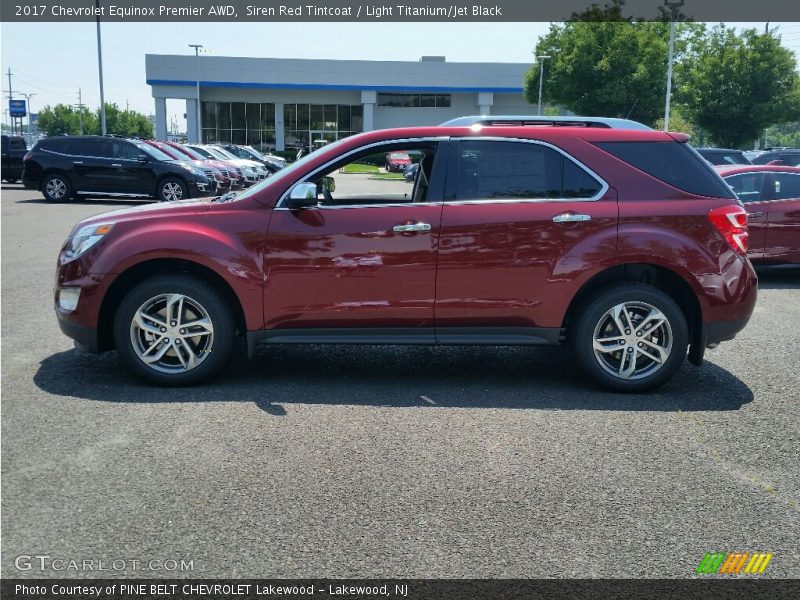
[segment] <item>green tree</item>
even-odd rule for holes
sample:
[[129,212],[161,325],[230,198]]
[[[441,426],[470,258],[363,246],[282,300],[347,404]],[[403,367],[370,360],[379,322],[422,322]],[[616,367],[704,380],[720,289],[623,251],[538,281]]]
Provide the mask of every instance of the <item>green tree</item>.
[[[106,123],[107,133],[126,137],[153,138],[153,126],[149,119],[143,114],[130,110],[122,110],[115,104],[106,103]],[[98,108],[96,115],[96,119],[98,128],[96,133],[100,134],[100,112]]]
[[[546,61],[543,91],[544,101],[562,106],[581,115],[631,118],[651,125],[663,114],[666,79],[669,32],[669,23],[663,22],[608,21],[620,18],[622,2],[616,1],[603,7],[593,6],[588,13],[574,16],[581,21],[551,24],[549,32],[538,40],[535,54],[552,56]],[[538,102],[539,64],[534,64],[524,77],[525,96],[530,103]],[[680,58],[692,34],[703,26],[681,23],[676,29],[676,59]]]
[[[59,104],[52,107],[46,107],[40,110],[38,120],[39,128],[49,136],[58,135],[77,135],[82,134],[99,135],[101,131],[100,120],[100,111],[90,112],[86,107],[80,110],[68,105]],[[106,103],[106,117],[107,133],[127,137],[134,137],[149,138],[153,136],[153,126],[149,119],[143,114],[129,110],[122,110],[115,104]]]
[[706,35],[696,39],[692,50],[678,69],[676,100],[682,104],[687,118],[708,133],[711,139],[718,145],[737,148],[748,146],[769,126],[800,119],[800,86],[795,58],[789,49],[781,47],[780,40],[774,33],[760,34],[755,30],[746,30],[740,35],[723,25],[718,25]]
[[94,133],[98,128],[95,115],[85,108],[80,110],[68,105],[58,104],[53,107],[48,106],[38,111],[38,128],[49,136],[62,135],[78,135],[82,133]]
[[795,122],[785,123],[769,127],[764,134],[763,139],[766,143],[764,145],[775,147],[800,147],[800,120]]

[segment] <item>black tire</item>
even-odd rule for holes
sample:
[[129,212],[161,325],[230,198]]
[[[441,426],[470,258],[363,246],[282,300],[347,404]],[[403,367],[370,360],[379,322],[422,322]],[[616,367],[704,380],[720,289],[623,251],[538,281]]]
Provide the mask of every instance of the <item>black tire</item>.
[[156,199],[166,202],[184,200],[189,199],[189,189],[185,182],[176,177],[167,177],[159,181],[156,192]]
[[[198,278],[183,274],[164,274],[144,281],[132,289],[124,298],[115,314],[114,327],[115,345],[124,362],[140,377],[154,384],[166,386],[184,386],[193,385],[209,378],[226,365],[234,348],[235,336],[235,322],[229,301],[217,288]],[[213,334],[193,336],[186,329],[179,329],[180,321],[171,322],[164,318],[165,324],[169,329],[154,326],[155,321],[147,321],[148,326],[154,327],[159,333],[152,334],[134,324],[134,320],[139,310],[149,305],[155,309],[159,307],[160,297],[175,294],[182,296],[184,300],[178,308],[173,303],[173,311],[176,315],[180,309],[186,321],[191,322],[207,318],[211,324]],[[153,347],[157,349],[153,356],[162,348],[161,342],[169,348],[153,366],[146,364],[138,353]],[[193,353],[198,361],[195,367],[185,368]],[[192,331],[207,330],[197,328]],[[190,334],[182,338],[183,333]]]
[[[687,320],[677,303],[663,291],[650,285],[639,283],[624,283],[607,287],[597,292],[579,308],[576,318],[569,330],[569,340],[574,355],[583,371],[598,384],[608,390],[619,392],[642,392],[651,390],[663,384],[675,375],[686,358],[689,338]],[[634,328],[627,329],[627,316],[623,313],[618,318],[626,327],[617,336],[617,322],[609,312],[623,304],[628,311]],[[653,307],[665,317],[666,326],[654,326],[659,320],[646,321],[643,317]],[[594,346],[596,330],[605,350],[596,352]],[[633,367],[629,378],[610,371],[617,371],[617,367],[624,372]],[[666,359],[659,362],[649,358],[644,352],[662,359],[667,349]],[[663,346],[661,354],[651,344]],[[636,329],[640,324],[643,328],[641,337]],[[618,341],[621,347],[619,351],[613,349]]]
[[10,184],[14,184],[17,183],[18,179],[6,179],[6,182]]
[[55,202],[61,202],[69,200],[73,197],[74,191],[70,181],[68,177],[61,173],[51,173],[46,175],[42,181],[41,190],[44,196],[48,201]]

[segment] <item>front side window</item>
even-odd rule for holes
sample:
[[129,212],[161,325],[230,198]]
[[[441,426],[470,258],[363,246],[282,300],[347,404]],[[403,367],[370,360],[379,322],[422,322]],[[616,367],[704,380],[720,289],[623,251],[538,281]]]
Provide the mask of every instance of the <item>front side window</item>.
[[745,202],[753,202],[763,200],[762,194],[764,178],[764,173],[744,173],[725,178],[726,183],[731,187],[738,198]]
[[458,200],[546,199],[592,199],[602,191],[603,185],[577,164],[554,149],[541,144],[521,142],[481,141],[462,141],[458,146],[456,176],[456,196]]
[[773,198],[781,200],[786,199],[795,199],[800,198],[800,175],[784,173],[775,173],[773,177]]

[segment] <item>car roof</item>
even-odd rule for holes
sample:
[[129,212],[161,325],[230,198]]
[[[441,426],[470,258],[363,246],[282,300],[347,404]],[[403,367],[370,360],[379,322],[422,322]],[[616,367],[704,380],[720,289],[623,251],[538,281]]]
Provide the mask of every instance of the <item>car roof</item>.
[[753,172],[786,172],[800,174],[800,167],[796,167],[781,165],[715,165],[713,168],[723,177],[744,173]]
[[695,149],[699,151],[711,152],[728,153],[743,153],[743,150],[735,149],[722,148],[712,147],[696,147]]

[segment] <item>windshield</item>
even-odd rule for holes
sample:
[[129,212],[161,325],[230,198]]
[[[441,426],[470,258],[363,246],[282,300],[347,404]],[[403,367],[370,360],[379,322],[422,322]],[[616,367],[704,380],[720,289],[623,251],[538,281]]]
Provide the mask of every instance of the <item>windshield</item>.
[[223,160],[237,159],[238,157],[221,148],[214,146],[210,146],[206,148],[210,152],[215,156]]
[[176,151],[181,153],[193,159],[198,160],[203,160],[207,159],[207,157],[197,152],[192,149],[185,146],[173,147]]
[[[296,172],[302,170],[307,164],[318,156],[318,153],[310,153],[295,162],[280,170],[267,179],[265,179],[236,196],[236,201],[250,197],[264,189],[268,186],[285,184],[287,180],[291,180]],[[349,138],[343,138],[326,146],[325,151],[335,150],[346,142]]]
[[174,159],[160,150],[146,143],[134,140],[130,141],[139,149],[157,160],[162,161],[170,161],[174,160]]
[[203,158],[219,158],[213,154],[206,148],[199,147],[195,146],[187,146],[186,148],[198,154]]
[[259,159],[263,158],[263,155],[256,150],[251,146],[242,146],[241,148],[248,154],[253,157],[257,159]]

